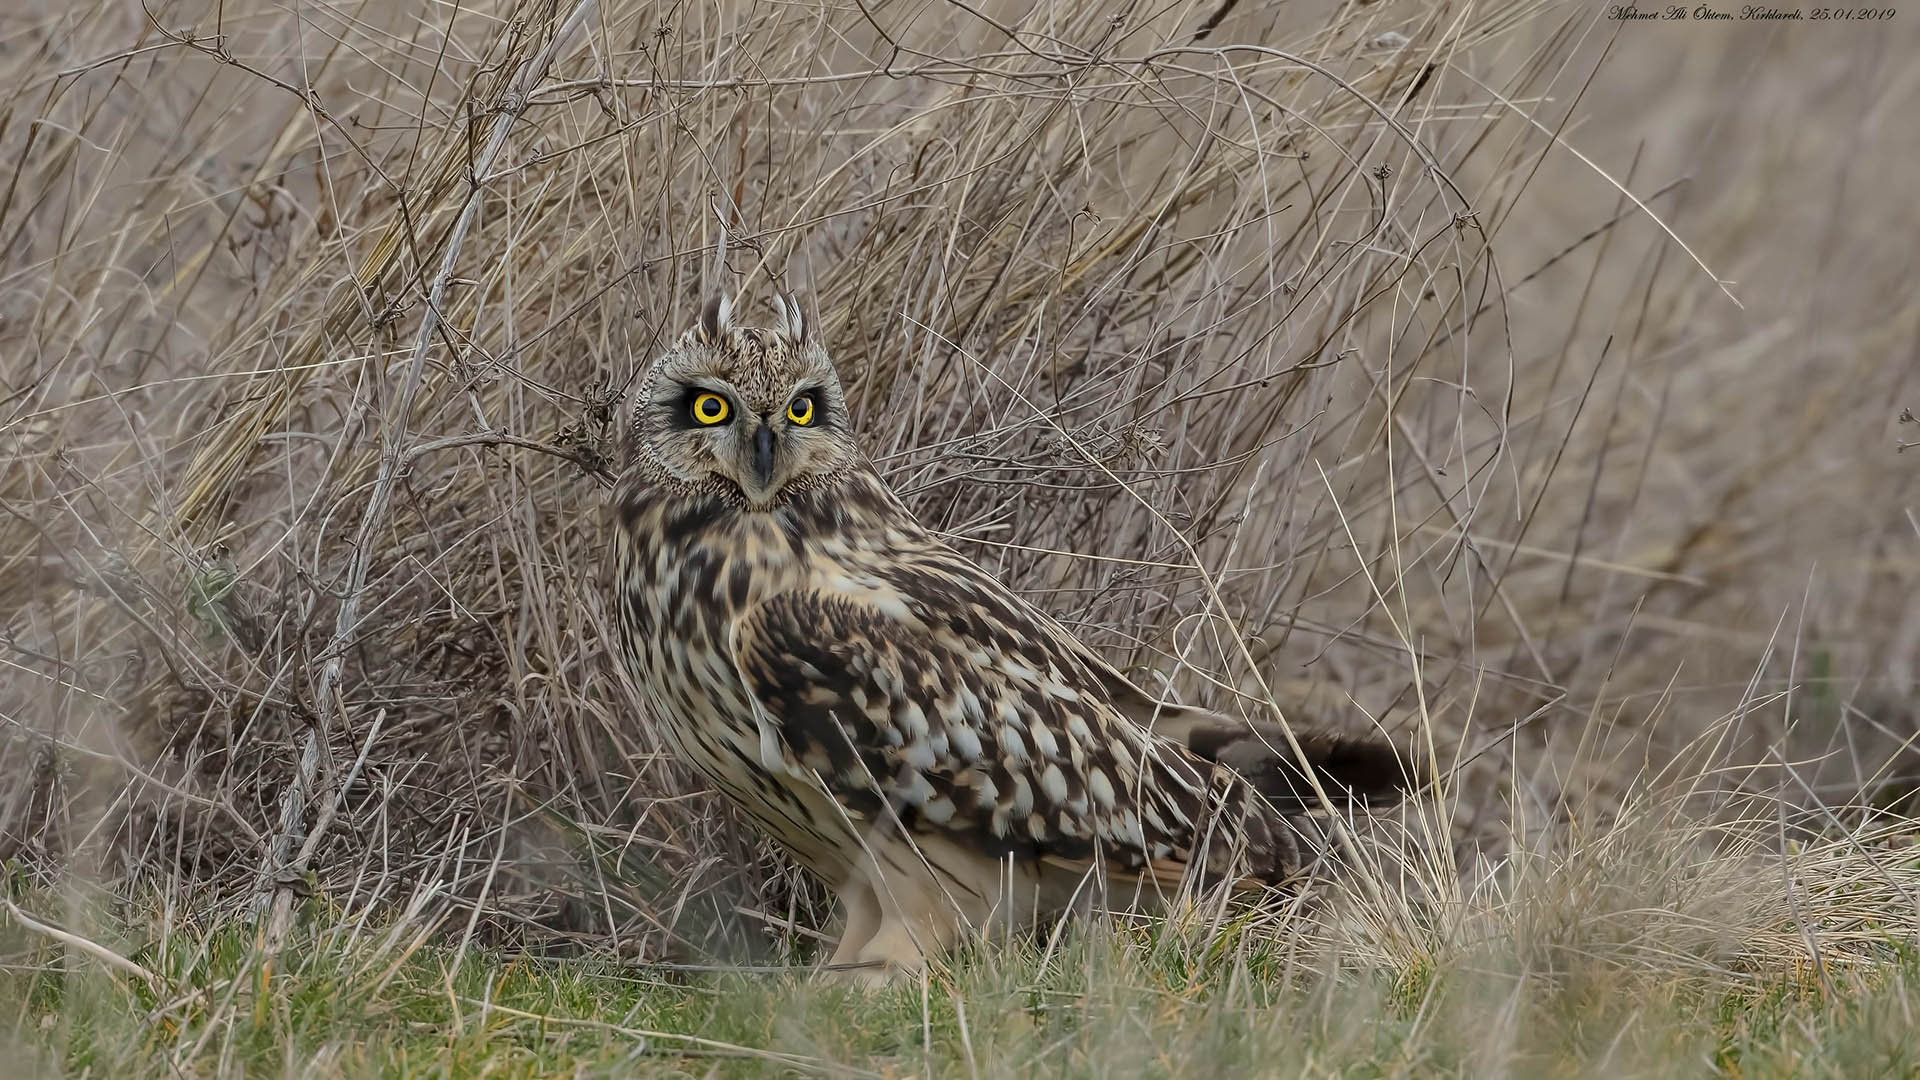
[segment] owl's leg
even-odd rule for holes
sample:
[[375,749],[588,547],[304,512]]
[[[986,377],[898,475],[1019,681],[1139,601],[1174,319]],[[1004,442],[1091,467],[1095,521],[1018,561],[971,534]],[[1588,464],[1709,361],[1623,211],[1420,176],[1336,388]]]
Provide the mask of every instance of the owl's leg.
[[879,901],[871,884],[862,878],[854,878],[838,895],[847,912],[842,937],[828,963],[829,968],[840,968],[858,963],[859,953],[874,935],[879,925],[882,913]]
[[880,988],[924,972],[929,957],[942,955],[957,939],[961,921],[948,905],[915,905],[911,912],[894,898],[880,895],[876,887],[864,882],[841,893],[848,908],[848,927],[821,978],[865,988]]
[[940,954],[954,938],[951,920],[927,919],[909,920],[891,905],[884,903],[871,885],[862,884],[842,894],[849,912],[847,929],[821,977],[827,980],[870,989],[882,988],[904,978],[915,977],[925,969],[927,956]]
[[909,891],[909,895],[884,895],[880,897],[882,910],[878,926],[856,956],[859,967],[853,969],[867,985],[882,985],[919,976],[926,969],[929,958],[942,957],[958,938],[967,919],[944,897],[921,891]]
[[855,961],[858,966],[847,970],[853,982],[876,987],[915,977],[925,970],[928,955],[941,954],[954,938],[950,928],[943,934],[939,925],[912,925],[906,920],[890,914],[882,917],[874,934],[859,951]]
[[827,977],[857,985],[877,988],[924,972],[930,959],[944,955],[967,927],[983,924],[993,907],[991,892],[981,892],[975,883],[982,876],[991,881],[999,863],[959,848],[939,835],[907,837],[878,830],[863,841],[867,864],[856,875],[857,884],[841,891],[848,908],[848,929],[833,957]]

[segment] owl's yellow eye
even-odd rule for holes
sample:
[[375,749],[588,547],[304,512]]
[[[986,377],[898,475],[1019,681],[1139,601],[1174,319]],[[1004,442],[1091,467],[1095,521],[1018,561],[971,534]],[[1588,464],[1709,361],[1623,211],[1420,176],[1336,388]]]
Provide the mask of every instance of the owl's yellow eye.
[[814,404],[810,395],[802,394],[793,399],[789,406],[787,417],[792,423],[802,426],[810,425],[814,418]]
[[711,425],[718,424],[728,419],[730,407],[726,399],[718,394],[706,392],[698,395],[692,403],[691,410],[693,416],[700,424]]

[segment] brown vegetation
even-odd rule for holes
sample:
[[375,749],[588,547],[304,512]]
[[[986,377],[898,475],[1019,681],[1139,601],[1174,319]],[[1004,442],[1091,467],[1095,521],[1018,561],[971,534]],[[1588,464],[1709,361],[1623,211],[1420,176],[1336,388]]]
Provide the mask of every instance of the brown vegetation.
[[[631,954],[749,958],[765,934],[824,918],[806,884],[663,755],[609,649],[601,514],[622,388],[713,286],[761,304],[777,285],[811,294],[874,458],[922,516],[1134,672],[1216,707],[1242,701],[1420,746],[1432,786],[1402,835],[1378,838],[1436,894],[1467,891],[1506,853],[1620,819],[1654,788],[1734,827],[1743,859],[1772,826],[1820,832],[1911,796],[1920,534],[1898,406],[1918,407],[1913,203],[1889,180],[1919,159],[1898,47],[1795,31],[1703,42],[1521,0],[1458,9],[1403,0],[1315,9],[1050,7],[499,2],[461,5],[104,4],[0,21],[0,657],[0,854],[42,882],[161,882],[224,909],[318,891],[349,908],[440,912],[517,940],[616,942]],[[1646,140],[1612,112],[1661,117]]]

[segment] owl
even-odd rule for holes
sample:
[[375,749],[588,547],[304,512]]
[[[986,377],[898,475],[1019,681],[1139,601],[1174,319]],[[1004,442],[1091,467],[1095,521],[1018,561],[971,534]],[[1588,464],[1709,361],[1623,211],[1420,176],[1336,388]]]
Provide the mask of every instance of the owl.
[[836,894],[846,920],[827,969],[874,984],[916,974],[968,934],[1006,932],[1088,907],[1151,909],[1194,888],[1284,886],[1300,867],[1292,819],[1316,809],[1385,803],[1398,797],[1406,775],[1395,749],[1381,742],[1303,735],[1296,754],[1279,728],[1171,703],[1140,688],[1051,618],[931,533],[887,486],[857,445],[842,384],[798,300],[780,295],[771,328],[735,325],[725,299],[708,300],[694,325],[650,364],[630,399],[624,471],[614,497],[616,615],[624,659],[664,740],[695,770]]

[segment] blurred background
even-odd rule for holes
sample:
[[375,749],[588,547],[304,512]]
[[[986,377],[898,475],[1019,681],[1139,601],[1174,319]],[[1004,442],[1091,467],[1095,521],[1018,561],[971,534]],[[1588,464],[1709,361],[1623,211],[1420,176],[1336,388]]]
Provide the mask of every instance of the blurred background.
[[156,885],[218,911],[318,895],[351,910],[452,910],[499,939],[611,943],[636,956],[742,956],[827,915],[812,887],[666,755],[610,649],[604,513],[625,386],[717,287],[758,313],[776,286],[809,294],[876,463],[924,518],[1144,681],[1205,705],[1390,736],[1420,751],[1459,869],[1607,815],[1648,786],[1679,785],[1706,815],[1744,791],[1854,815],[1908,805],[1920,776],[1913,691],[1920,636],[1920,424],[1920,317],[1911,175],[1920,158],[1915,19],[1737,24],[1610,21],[1601,5],[1517,2],[823,5],[486,2],[456,6],[228,3],[8,5],[0,27],[0,851],[16,880],[80,892]]

